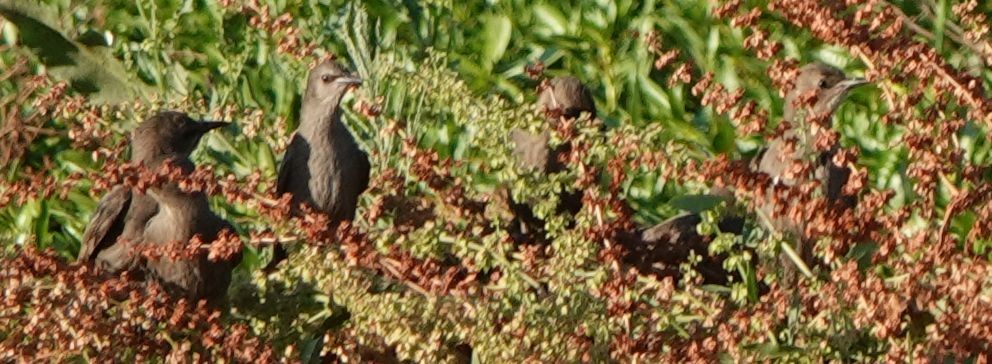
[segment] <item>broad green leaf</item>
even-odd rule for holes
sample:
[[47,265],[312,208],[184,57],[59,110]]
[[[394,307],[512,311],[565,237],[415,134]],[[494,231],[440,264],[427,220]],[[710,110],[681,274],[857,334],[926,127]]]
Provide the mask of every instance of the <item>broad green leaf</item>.
[[719,196],[704,194],[698,194],[696,195],[684,195],[678,196],[669,201],[669,204],[677,208],[694,213],[698,213],[712,209],[725,200]]
[[505,52],[510,41],[512,33],[512,24],[507,16],[503,15],[493,15],[485,17],[483,52],[483,60],[488,63],[489,68],[501,58]]
[[545,24],[551,31],[551,35],[557,35],[564,34],[566,31],[568,22],[563,14],[559,10],[554,8],[549,5],[541,3],[534,6],[533,11],[535,17]]
[[56,16],[47,8],[34,2],[13,0],[0,0],[0,15],[18,27],[21,43],[31,49],[51,72],[61,79],[68,81],[73,89],[88,96],[89,101],[97,103],[116,103],[133,101],[136,96],[148,96],[148,89],[142,85],[129,82],[121,64],[101,47],[87,47],[70,39],[54,26],[52,19]]

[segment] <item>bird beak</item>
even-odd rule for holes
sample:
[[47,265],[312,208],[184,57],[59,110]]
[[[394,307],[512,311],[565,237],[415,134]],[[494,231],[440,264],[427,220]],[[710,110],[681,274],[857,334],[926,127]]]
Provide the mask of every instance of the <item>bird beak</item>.
[[848,79],[838,82],[835,87],[844,90],[848,90],[870,83],[866,79],[862,78],[851,78],[853,79]]
[[230,124],[229,122],[213,121],[202,121],[198,123],[199,129],[204,133],[205,133],[211,130],[228,126]]
[[360,77],[354,76],[342,76],[334,80],[334,83],[339,83],[347,85],[361,85],[363,81]]

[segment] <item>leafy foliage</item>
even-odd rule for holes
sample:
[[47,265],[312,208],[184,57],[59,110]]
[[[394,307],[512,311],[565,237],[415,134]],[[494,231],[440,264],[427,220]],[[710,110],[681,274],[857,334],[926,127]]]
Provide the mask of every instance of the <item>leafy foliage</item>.
[[[0,239],[3,243],[5,300],[0,307],[0,358],[105,359],[106,342],[117,335],[128,340],[116,359],[228,357],[235,360],[279,355],[312,363],[322,359],[507,362],[666,359],[670,361],[988,359],[988,268],[992,191],[985,184],[990,155],[989,62],[987,5],[977,3],[876,1],[863,4],[793,0],[597,2],[566,4],[512,0],[499,2],[290,0],[30,2],[0,0],[0,172]],[[126,154],[126,133],[141,119],[162,108],[179,109],[203,118],[234,121],[236,130],[206,136],[193,158],[201,167],[198,185],[210,186],[213,209],[237,225],[246,253],[229,294],[229,305],[216,312],[159,296],[129,278],[105,278],[65,261],[74,258],[86,223],[109,184],[127,179],[115,172]],[[818,259],[826,264],[793,288],[782,287],[779,255],[788,240],[753,216],[761,178],[746,165],[778,127],[789,71],[812,60],[826,62],[875,82],[849,95],[832,122],[858,181],[848,186],[863,198],[855,212],[828,217],[820,196],[806,192],[799,199],[819,231]],[[279,158],[296,124],[305,74],[316,59],[330,54],[346,61],[367,81],[348,100],[345,121],[373,162],[372,183],[349,230],[325,232],[311,220],[286,218],[272,192]],[[548,130],[549,125],[532,105],[542,78],[574,74],[593,89],[600,119],[581,118],[552,132],[552,145],[572,144],[567,170],[545,176],[518,170],[511,158],[510,129]],[[704,255],[719,256],[731,275],[725,285],[704,285],[697,267],[706,258],[693,253],[664,277],[625,264],[622,237],[685,211],[701,214],[700,233],[713,236]],[[521,241],[509,231],[509,199],[534,202],[534,212],[547,222],[547,242]],[[271,241],[303,241],[279,273],[262,274]],[[574,218],[556,211],[560,190],[581,190],[585,206]],[[33,337],[17,333],[24,325],[33,333],[92,330],[92,339],[61,345],[68,335]],[[743,213],[748,221],[741,236],[719,232],[721,217]],[[736,188],[737,204],[707,194],[712,186]],[[59,311],[56,303],[90,302],[100,307]],[[170,317],[161,312],[172,304],[182,308]],[[100,294],[74,296],[71,290]]]

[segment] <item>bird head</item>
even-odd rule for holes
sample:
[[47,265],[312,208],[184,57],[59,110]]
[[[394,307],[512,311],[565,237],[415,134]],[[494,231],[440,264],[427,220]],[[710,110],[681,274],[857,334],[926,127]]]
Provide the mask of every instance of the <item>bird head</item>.
[[131,141],[133,152],[132,160],[150,163],[176,156],[187,158],[196,147],[204,134],[211,130],[229,125],[227,122],[211,121],[196,121],[192,119],[185,113],[173,111],[162,111],[150,117],[144,121],[132,132]]
[[596,112],[595,105],[589,89],[576,78],[571,76],[560,76],[552,79],[539,95],[538,102],[539,109],[553,115],[559,115],[569,118],[577,118],[584,112],[589,113],[591,117],[596,117]]
[[352,87],[362,83],[361,78],[353,75],[340,65],[332,60],[327,60],[318,64],[310,70],[304,102],[320,104],[329,103],[333,103],[333,106],[337,106],[344,94]]
[[839,68],[820,63],[812,63],[801,68],[793,88],[788,94],[785,101],[784,114],[786,120],[793,121],[797,106],[796,101],[806,95],[812,94],[814,98],[812,107],[810,109],[813,114],[828,114],[833,112],[851,89],[867,83],[864,78],[848,78]]

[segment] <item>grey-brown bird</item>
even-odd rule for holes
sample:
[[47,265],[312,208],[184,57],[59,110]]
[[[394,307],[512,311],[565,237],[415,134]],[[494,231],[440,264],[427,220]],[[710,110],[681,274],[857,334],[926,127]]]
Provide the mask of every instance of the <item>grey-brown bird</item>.
[[[559,76],[550,80],[547,86],[540,94],[537,102],[539,110],[546,112],[550,115],[560,116],[569,119],[577,118],[583,113],[588,113],[592,117],[596,117],[596,110],[593,98],[588,88],[579,80],[572,76]],[[555,155],[563,150],[552,151],[549,146],[550,131],[546,130],[538,134],[515,128],[511,133],[511,139],[514,145],[513,154],[519,165],[524,168],[534,170],[540,173],[552,173],[560,171],[562,166]],[[549,122],[557,122],[556,118],[550,118]]]
[[[92,263],[106,272],[117,272],[127,270],[134,270],[140,266],[140,257],[134,252],[133,245],[140,242],[147,222],[157,211],[157,204],[150,196],[137,190],[122,185],[115,187],[102,198],[84,233],[81,247],[76,261]],[[152,116],[141,123],[131,134],[131,162],[139,163],[152,170],[156,169],[167,159],[177,157],[186,158],[195,149],[204,133],[227,124],[222,122],[196,122],[184,113],[172,111],[163,111]]]
[[[354,86],[362,83],[361,79],[352,75],[336,62],[328,60],[319,64],[310,70],[306,89],[301,108],[300,123],[285,153],[279,169],[276,192],[280,195],[289,192],[292,196],[291,202],[295,209],[301,202],[330,216],[332,224],[354,219],[360,194],[368,188],[370,164],[367,154],[360,149],[351,133],[341,120],[342,112],[340,104],[347,91]],[[281,244],[276,244],[273,254],[273,258],[265,270],[271,270],[288,255]]]
[[[583,113],[587,113],[592,118],[596,117],[596,110],[593,98],[588,88],[576,78],[571,76],[562,76],[551,79],[547,87],[543,89],[538,98],[538,108],[551,116],[548,121],[554,123],[559,116],[568,119],[578,118]],[[559,172],[565,168],[557,157],[568,152],[570,145],[566,143],[553,150],[549,147],[550,131],[546,130],[540,133],[534,133],[519,129],[513,129],[510,136],[513,143],[513,156],[520,168],[542,174]],[[544,222],[535,216],[529,204],[516,202],[508,198],[511,209],[514,215],[510,230],[516,235],[523,235],[536,240],[543,240]],[[563,191],[559,196],[558,213],[567,212],[574,215],[581,209],[581,193],[577,191]]]
[[[172,295],[187,298],[193,301],[205,299],[210,303],[215,304],[223,300],[231,281],[232,272],[241,259],[241,251],[226,259],[218,259],[214,261],[209,259],[209,246],[215,242],[223,230],[235,233],[234,226],[210,210],[208,198],[203,192],[183,192],[175,181],[160,186],[151,188],[147,191],[158,204],[158,211],[147,223],[143,236],[144,243],[148,244],[189,243],[195,235],[206,245],[195,253],[194,257],[181,257],[176,260],[166,257],[148,260],[147,265],[148,271],[152,278],[160,282]],[[182,156],[176,156],[170,160],[186,174],[192,172],[194,168],[192,161]]]
[[[722,258],[708,256],[709,237],[700,236],[696,229],[701,219],[698,214],[687,213],[676,216],[641,232],[626,241],[628,252],[626,261],[644,270],[663,275],[676,275],[679,263],[684,262],[690,251],[704,257],[697,267],[706,282],[720,284],[726,282],[729,273],[723,270]],[[816,101],[810,112],[814,114],[833,112],[850,89],[866,82],[862,79],[848,79],[840,70],[824,64],[814,63],[801,68],[792,90],[787,94],[783,120],[794,123],[799,112],[794,104],[804,94],[813,93]],[[795,180],[784,177],[792,159],[801,159],[809,150],[809,145],[800,145],[793,154],[785,155],[786,139],[795,137],[799,133],[810,133],[809,128],[795,128],[772,141],[769,146],[757,159],[759,170],[768,174],[779,183],[792,184]],[[841,196],[841,191],[849,176],[849,169],[833,165],[831,162],[834,150],[818,155],[819,166],[816,177],[823,181],[824,193],[830,199],[851,206],[855,202],[851,196]],[[742,232],[744,221],[739,215],[729,215],[718,223],[721,231],[737,234]],[[775,227],[800,238],[801,223],[783,218],[772,220]],[[812,255],[808,244],[801,241],[799,250],[807,263]],[[715,189],[713,194],[723,196],[730,204],[734,201],[732,192],[724,189]],[[773,206],[765,205],[759,208],[766,216],[770,216]],[[812,141],[813,135],[807,134],[805,140]]]
[[[811,145],[816,137],[817,128],[806,127],[795,125],[782,136],[771,141],[768,147],[758,158],[758,170],[768,174],[776,184],[791,186],[797,182],[797,178],[787,173],[794,161],[810,160],[815,162],[816,166],[814,177],[821,182],[823,194],[830,203],[835,203],[844,208],[852,207],[855,202],[854,196],[843,196],[842,190],[850,175],[850,170],[845,166],[837,166],[832,161],[837,149],[820,152],[815,152]],[[812,63],[801,68],[793,88],[786,96],[784,110],[784,121],[792,123],[802,123],[807,118],[822,115],[831,115],[840,104],[851,89],[867,83],[863,78],[849,78],[838,68],[820,63]],[[798,241],[797,252],[802,260],[808,264],[812,262],[812,244],[811,237],[805,236],[804,222],[784,217],[770,219],[774,228]],[[796,101],[811,93],[813,98],[811,107],[798,107]],[[771,203],[760,207],[761,214],[771,217],[774,209]],[[786,146],[790,139],[796,139],[796,147],[790,152]]]

